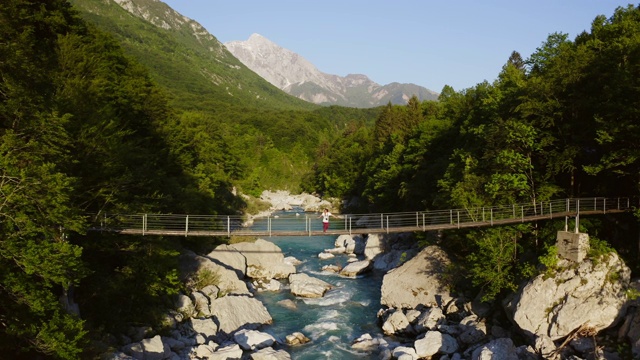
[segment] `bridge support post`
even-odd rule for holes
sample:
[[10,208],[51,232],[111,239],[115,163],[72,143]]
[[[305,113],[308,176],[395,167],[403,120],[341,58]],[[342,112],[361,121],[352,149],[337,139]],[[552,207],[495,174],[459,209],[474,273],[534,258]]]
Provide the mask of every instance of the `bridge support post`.
[[388,235],[389,232],[389,216],[387,216],[386,219],[386,231]]
[[576,235],[579,231],[579,225],[580,207],[580,199],[576,200],[576,211],[575,230]]
[[558,255],[568,260],[575,262],[581,262],[586,258],[589,247],[589,235],[585,233],[562,231],[558,231],[557,236],[557,241],[556,245],[558,249]]

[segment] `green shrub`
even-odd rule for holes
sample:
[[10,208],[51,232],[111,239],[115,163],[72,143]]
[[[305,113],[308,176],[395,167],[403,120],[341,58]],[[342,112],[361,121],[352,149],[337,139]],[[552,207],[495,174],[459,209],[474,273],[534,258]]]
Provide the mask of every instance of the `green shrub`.
[[199,290],[207,286],[212,285],[219,285],[220,281],[220,274],[217,272],[206,268],[200,270],[195,273],[188,279],[187,284],[188,288],[195,290]]
[[539,257],[538,259],[540,263],[544,268],[543,273],[545,278],[549,278],[555,275],[558,269],[558,248],[554,245],[550,245],[546,247],[547,253]]
[[630,288],[626,290],[626,295],[628,300],[634,301],[640,298],[640,291],[634,288]]
[[589,242],[590,248],[588,252],[588,257],[592,259],[594,263],[601,259],[603,255],[606,256],[611,253],[615,253],[615,249],[610,246],[607,242],[598,238],[594,236],[590,236]]
[[269,202],[260,199],[256,197],[249,196],[245,198],[245,202],[246,206],[243,210],[246,214],[257,214],[263,211],[266,211],[270,209],[271,205]]
[[251,243],[255,242],[258,238],[254,236],[240,236],[232,235],[228,240],[228,244],[233,244],[245,242],[251,242]]

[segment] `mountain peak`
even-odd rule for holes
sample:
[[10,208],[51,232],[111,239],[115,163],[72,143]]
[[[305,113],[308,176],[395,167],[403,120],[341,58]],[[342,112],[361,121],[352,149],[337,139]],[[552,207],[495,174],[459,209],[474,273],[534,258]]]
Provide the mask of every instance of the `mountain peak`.
[[252,33],[254,34],[251,34],[248,40],[249,42],[256,41],[261,41],[265,40],[271,42],[270,40],[263,36],[257,33]]
[[289,50],[283,48],[264,37],[254,32],[247,41],[231,41],[224,44],[229,51],[249,68],[268,81],[279,88],[284,89],[293,84],[307,82],[315,82],[319,81],[318,76],[322,76],[315,66],[301,56]]

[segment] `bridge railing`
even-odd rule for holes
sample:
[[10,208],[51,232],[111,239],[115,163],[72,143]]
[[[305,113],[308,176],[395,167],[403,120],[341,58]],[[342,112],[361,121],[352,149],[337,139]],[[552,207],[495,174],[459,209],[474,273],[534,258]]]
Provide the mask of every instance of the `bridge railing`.
[[[522,222],[540,219],[573,216],[582,213],[589,214],[631,210],[638,202],[629,198],[614,198],[594,197],[553,200],[532,203],[461,209],[437,210],[410,212],[363,214],[340,214],[339,219],[331,221],[331,229],[351,233],[414,231],[438,228],[456,228]],[[318,214],[291,213],[275,216],[269,216],[261,220],[250,229],[243,226],[244,218],[238,215],[191,215],[169,214],[102,215],[99,230],[120,231],[139,234],[192,235],[200,235],[267,234],[293,232],[312,234],[321,231],[322,225]]]

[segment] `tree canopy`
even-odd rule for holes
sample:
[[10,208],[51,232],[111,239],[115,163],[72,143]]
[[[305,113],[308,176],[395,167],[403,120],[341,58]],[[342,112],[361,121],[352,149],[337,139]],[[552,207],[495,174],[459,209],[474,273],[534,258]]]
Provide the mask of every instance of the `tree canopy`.
[[[317,190],[336,196],[363,195],[358,205],[347,211],[411,211],[458,208],[464,209],[505,204],[534,203],[559,197],[612,196],[637,197],[640,190],[640,173],[638,148],[640,133],[637,128],[640,33],[640,8],[630,6],[618,8],[610,18],[599,16],[592,23],[591,31],[580,34],[572,42],[566,34],[552,33],[527,60],[514,50],[494,82],[484,82],[458,92],[448,86],[444,87],[437,102],[410,103],[405,106],[389,105],[381,110],[372,131],[349,131],[332,143],[323,145],[322,155],[316,161]],[[536,254],[544,257],[551,244],[541,241],[546,226],[558,228],[558,224],[541,223],[531,227],[517,227],[492,231],[451,232],[446,243],[454,253],[466,258],[473,283],[483,288],[490,297],[513,288],[536,262],[521,263],[522,257],[495,253],[494,249],[505,247],[507,254]],[[637,247],[625,245],[618,250],[633,259],[637,259]],[[502,264],[499,270],[482,267],[487,263]],[[351,172],[341,169],[339,164],[353,163]],[[605,224],[593,222],[594,231]],[[359,152],[344,151],[356,145]]]

